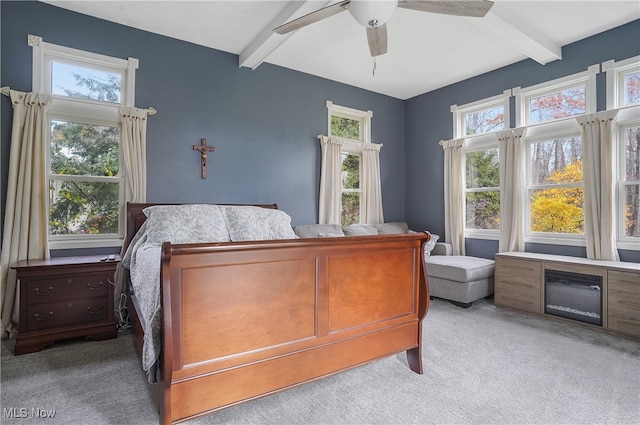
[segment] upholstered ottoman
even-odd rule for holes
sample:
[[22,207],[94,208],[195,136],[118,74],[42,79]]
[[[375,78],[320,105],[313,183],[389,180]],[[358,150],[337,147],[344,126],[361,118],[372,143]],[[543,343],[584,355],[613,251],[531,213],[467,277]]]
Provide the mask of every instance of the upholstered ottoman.
[[461,307],[467,308],[471,306],[472,302],[493,294],[494,284],[494,260],[467,256],[439,255],[432,255],[426,258],[428,279],[431,296],[446,299]]

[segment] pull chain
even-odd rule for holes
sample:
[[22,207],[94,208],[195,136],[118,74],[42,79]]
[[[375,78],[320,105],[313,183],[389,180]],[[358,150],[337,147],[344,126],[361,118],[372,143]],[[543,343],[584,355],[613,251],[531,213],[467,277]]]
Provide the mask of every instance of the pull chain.
[[373,63],[372,76],[375,77],[376,67],[376,59],[374,56],[373,61]]

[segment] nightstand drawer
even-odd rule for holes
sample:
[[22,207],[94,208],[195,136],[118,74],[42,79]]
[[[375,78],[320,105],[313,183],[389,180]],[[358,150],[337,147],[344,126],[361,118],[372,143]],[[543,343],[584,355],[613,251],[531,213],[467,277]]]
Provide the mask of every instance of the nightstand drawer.
[[40,330],[69,325],[74,325],[89,322],[105,320],[109,317],[109,304],[107,298],[97,298],[95,299],[89,299],[73,301],[64,301],[46,304],[39,304],[28,306],[27,311],[27,327],[28,331]]
[[92,297],[98,297],[107,295],[107,291],[111,286],[109,282],[109,275],[105,273],[96,275],[81,275],[58,278],[29,279],[25,282],[27,290],[27,304],[33,304]]

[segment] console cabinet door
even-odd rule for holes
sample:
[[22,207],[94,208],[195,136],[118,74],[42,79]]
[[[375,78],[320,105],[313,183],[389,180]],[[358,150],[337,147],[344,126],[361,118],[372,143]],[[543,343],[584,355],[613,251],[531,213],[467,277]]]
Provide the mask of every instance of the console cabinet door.
[[542,264],[540,261],[533,261],[518,259],[508,258],[497,256],[496,259],[495,280],[494,299],[495,304],[520,310],[537,313],[541,313],[541,286]]
[[608,328],[615,331],[640,337],[640,282],[638,274],[627,272],[608,270]]

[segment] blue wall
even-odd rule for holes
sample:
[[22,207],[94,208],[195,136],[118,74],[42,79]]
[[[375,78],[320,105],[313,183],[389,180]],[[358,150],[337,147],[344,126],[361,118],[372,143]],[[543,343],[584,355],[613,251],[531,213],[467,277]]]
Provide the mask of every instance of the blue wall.
[[[276,66],[263,64],[255,70],[238,67],[238,56],[75,13],[34,1],[1,1],[0,5],[1,43],[0,85],[23,91],[31,90],[31,49],[27,44],[27,34],[39,35],[47,42],[122,58],[135,57],[141,61],[136,74],[136,106],[152,106],[159,112],[148,120],[148,202],[276,203],[292,216],[294,224],[317,222],[320,150],[316,136],[327,131],[325,100],[353,108],[373,111],[372,130],[373,142],[385,144],[380,155],[385,221],[408,221],[413,229],[427,229],[444,236],[443,183],[443,152],[437,141],[452,138],[451,104],[462,104],[495,95],[517,86],[524,87],[584,70],[590,65],[612,59],[620,60],[640,54],[640,20],[564,47],[563,59],[543,66],[528,60],[404,101]],[[1,118],[0,169],[2,219],[4,215],[10,139],[11,107],[8,97],[0,96]],[[204,137],[215,149],[208,162],[208,180],[200,179],[199,157],[190,147]],[[496,241],[467,240],[468,254],[492,258],[497,249]],[[528,245],[529,250],[584,256],[584,248]],[[604,77],[602,73],[598,78],[599,109],[604,109]],[[624,260],[640,262],[640,251],[621,252]]]
[[[347,107],[372,111],[372,142],[384,144],[380,157],[385,219],[389,221],[403,221],[405,216],[404,182],[404,101],[269,64],[263,64],[255,70],[238,67],[238,56],[231,54],[82,15],[38,2],[1,2],[2,48],[1,85],[24,91],[31,91],[32,49],[27,44],[27,34],[37,35],[47,42],[121,58],[134,57],[141,61],[136,74],[136,106],[157,108],[158,114],[149,117],[147,135],[148,184],[148,202],[276,203],[291,216],[294,224],[317,223],[320,158],[320,145],[316,136],[327,132],[326,99]],[[4,209],[10,138],[11,107],[8,97],[0,96],[2,111],[2,205]],[[198,143],[205,137],[216,151],[209,155],[207,180],[200,179],[200,158],[191,146]]]
[[[505,90],[520,86],[525,87],[584,71],[591,65],[601,63],[610,59],[621,60],[640,54],[640,21],[636,21],[566,46],[562,48],[563,59],[542,66],[533,60],[527,60],[406,100],[406,219],[412,229],[427,229],[444,237],[443,149],[437,144],[441,140],[447,140],[453,138],[453,124],[450,109],[451,104],[461,105],[500,94]],[[547,246],[539,244],[527,244],[526,251],[586,257],[585,247]],[[467,255],[491,258],[498,250],[498,241],[468,240],[466,244]],[[605,93],[605,73],[597,75],[598,110],[606,110]],[[620,251],[621,258],[626,261],[640,262],[640,251]],[[512,107],[512,117],[516,114]]]

